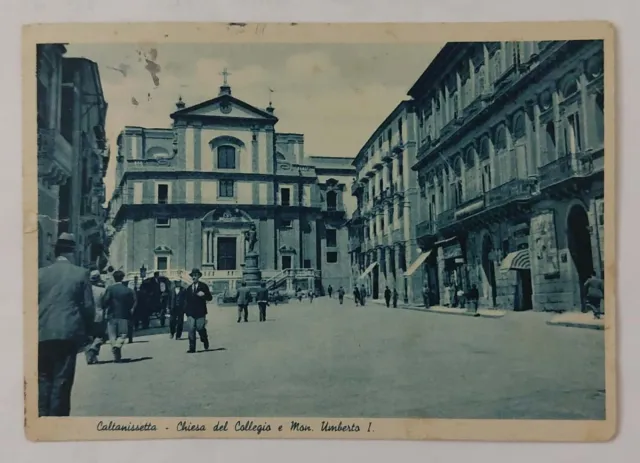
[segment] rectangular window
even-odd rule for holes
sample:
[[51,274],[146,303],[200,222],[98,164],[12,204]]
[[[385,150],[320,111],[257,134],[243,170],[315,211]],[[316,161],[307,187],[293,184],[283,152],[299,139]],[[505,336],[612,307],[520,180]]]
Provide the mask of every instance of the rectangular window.
[[234,198],[234,180],[219,180],[219,187],[218,196],[222,198]]
[[156,256],[156,270],[159,271],[164,271],[168,270],[168,257],[166,256]]
[[311,264],[311,260],[309,259],[304,259],[303,265],[304,263],[304,268],[307,269],[312,268]]
[[156,217],[156,227],[170,227],[170,218],[168,217]]
[[337,245],[337,230],[335,229],[327,229],[326,232],[326,243],[327,247],[336,247]]
[[285,255],[287,256],[282,256],[282,268],[283,270],[292,268],[292,256]]
[[326,253],[327,263],[337,263],[338,261],[338,253],[334,251],[332,251]]
[[293,228],[292,221],[293,220],[282,220],[282,228],[289,229]]
[[236,151],[234,147],[230,146],[220,146],[218,149],[218,169],[236,169]]
[[280,189],[281,204],[283,206],[290,206],[291,204],[291,189],[287,187],[284,187]]
[[157,184],[157,203],[160,204],[168,204],[169,200],[169,188],[168,184]]

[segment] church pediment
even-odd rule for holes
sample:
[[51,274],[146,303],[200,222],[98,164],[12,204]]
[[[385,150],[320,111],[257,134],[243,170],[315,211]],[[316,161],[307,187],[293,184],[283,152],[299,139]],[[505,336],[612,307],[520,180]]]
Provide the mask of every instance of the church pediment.
[[203,217],[202,222],[206,224],[213,224],[222,225],[226,224],[243,225],[249,225],[254,223],[250,215],[244,211],[237,209],[218,208],[211,211]]
[[189,118],[201,118],[205,119],[214,118],[225,118],[254,119],[257,121],[272,121],[274,124],[278,119],[273,115],[229,95],[223,95],[190,107],[182,109],[171,114],[172,119]]

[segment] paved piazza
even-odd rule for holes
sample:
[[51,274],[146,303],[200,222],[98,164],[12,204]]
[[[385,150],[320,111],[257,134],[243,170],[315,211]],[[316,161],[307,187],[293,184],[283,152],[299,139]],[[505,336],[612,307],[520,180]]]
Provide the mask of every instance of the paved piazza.
[[474,318],[386,308],[370,302],[366,307],[355,307],[349,299],[340,307],[335,299],[323,298],[268,307],[268,322],[258,323],[257,306],[250,307],[250,323],[237,324],[235,307],[210,306],[209,323],[211,350],[187,355],[187,340],[170,340],[168,333],[139,337],[122,352],[128,363],[112,364],[108,346],[103,347],[100,365],[88,366],[80,356],[70,411],[76,416],[224,416],[377,417],[581,419],[604,419],[604,332],[546,325],[545,321],[552,315],[541,313],[509,313],[501,319]]

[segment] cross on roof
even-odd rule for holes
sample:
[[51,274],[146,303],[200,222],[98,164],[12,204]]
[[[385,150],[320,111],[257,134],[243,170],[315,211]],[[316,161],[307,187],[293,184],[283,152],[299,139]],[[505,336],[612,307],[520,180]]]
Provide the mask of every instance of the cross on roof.
[[232,74],[229,72],[228,71],[226,67],[225,67],[221,73],[219,74],[223,76],[223,84],[224,86],[228,86],[228,85],[227,77]]

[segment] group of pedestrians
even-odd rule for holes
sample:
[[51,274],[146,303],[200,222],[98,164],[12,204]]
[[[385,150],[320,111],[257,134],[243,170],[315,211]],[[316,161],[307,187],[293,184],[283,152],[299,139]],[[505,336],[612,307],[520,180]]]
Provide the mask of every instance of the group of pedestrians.
[[113,284],[105,288],[100,282],[100,275],[74,264],[76,244],[74,234],[62,233],[56,242],[54,252],[56,260],[53,264],[39,270],[38,280],[38,407],[40,416],[68,416],[70,412],[70,396],[75,377],[77,354],[85,348],[88,363],[95,363],[101,346],[108,337],[115,361],[120,361],[122,347],[128,334],[128,321],[135,308],[136,302],[135,292],[123,284],[124,273],[120,271],[112,272]]

